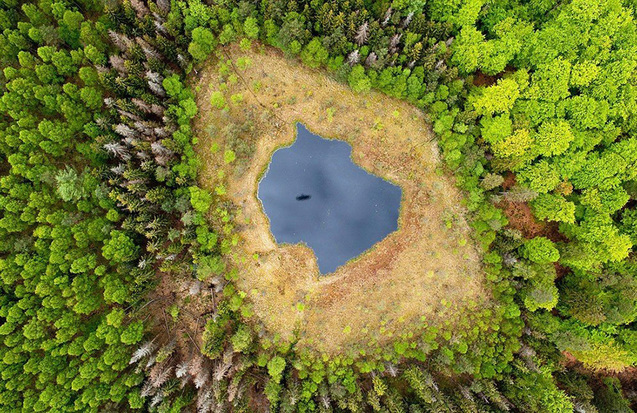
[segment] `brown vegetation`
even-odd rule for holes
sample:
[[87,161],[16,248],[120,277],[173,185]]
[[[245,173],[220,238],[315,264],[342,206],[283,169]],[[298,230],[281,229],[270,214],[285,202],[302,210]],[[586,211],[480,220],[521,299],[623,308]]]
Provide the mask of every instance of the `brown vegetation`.
[[[424,324],[453,323],[465,306],[488,300],[483,283],[479,253],[471,241],[459,193],[448,176],[442,174],[437,146],[423,113],[414,107],[377,93],[359,95],[323,74],[282,58],[269,48],[243,53],[234,47],[226,52],[233,62],[229,77],[220,75],[216,63],[205,69],[197,84],[200,115],[196,121],[199,156],[202,162],[200,185],[224,193],[234,206],[234,226],[241,239],[229,263],[238,271],[237,286],[246,293],[258,318],[269,333],[288,339],[298,337],[299,344],[332,354],[360,343],[380,343],[417,329]],[[344,139],[353,146],[353,160],[364,168],[401,186],[403,194],[398,230],[331,275],[320,277],[315,256],[310,249],[302,245],[282,246],[276,244],[269,230],[269,223],[256,196],[258,181],[275,149],[293,142],[297,120],[322,137]],[[226,110],[213,109],[210,102],[211,93],[223,90],[228,106]],[[227,150],[234,150],[238,158],[229,165],[222,160]],[[236,63],[241,56],[250,58],[251,65],[242,71]],[[240,94],[242,103],[230,103],[230,96]]]
[[[525,238],[530,239],[539,236],[543,236],[548,238],[555,242],[568,241],[559,231],[557,222],[541,221],[536,218],[531,208],[527,202],[517,202],[503,197],[495,205],[500,208],[507,218],[509,227],[517,230],[521,232]],[[516,185],[516,178],[514,174],[509,172],[504,177],[504,181],[502,185],[504,191],[508,191]]]

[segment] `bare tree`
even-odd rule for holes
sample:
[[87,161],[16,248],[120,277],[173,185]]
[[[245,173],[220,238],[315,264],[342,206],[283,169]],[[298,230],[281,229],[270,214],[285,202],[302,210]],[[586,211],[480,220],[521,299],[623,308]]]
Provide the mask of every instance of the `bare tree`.
[[146,15],[150,13],[150,11],[142,1],[138,0],[130,0],[130,4],[131,6],[135,11],[138,18],[142,18]]
[[524,343],[520,346],[520,350],[518,351],[519,355],[525,358],[530,358],[535,356],[536,355],[536,351],[531,347]]
[[425,381],[427,385],[428,386],[432,388],[436,391],[439,391],[439,388],[432,375],[427,372],[426,375]]
[[214,378],[217,381],[221,381],[226,375],[228,371],[233,364],[233,353],[232,349],[229,349],[224,353],[222,361],[220,361],[215,369],[215,373]]
[[141,359],[143,358],[151,355],[155,348],[155,346],[152,341],[147,341],[134,352],[129,362],[129,364],[131,364],[135,363]]
[[474,401],[474,399],[472,394],[469,388],[463,385],[459,385],[460,392],[466,400]]
[[355,65],[359,62],[360,58],[360,55],[358,50],[356,49],[349,54],[348,57],[347,61],[350,66],[354,66]]
[[108,30],[108,34],[113,44],[119,49],[124,52],[128,51],[132,44],[132,42],[126,35],[116,32],[112,30]]
[[393,12],[392,8],[390,6],[386,12],[383,20],[381,24],[382,26],[386,26],[390,19],[391,19]]
[[190,369],[190,373],[194,378],[194,383],[196,388],[200,388],[207,382],[209,377],[207,369],[204,368],[204,360],[202,355],[198,355],[191,364]]
[[153,12],[153,17],[155,22],[164,23],[165,21],[164,17],[162,17],[159,13],[155,12]]
[[519,259],[512,254],[510,253],[506,253],[504,254],[503,255],[503,262],[506,266],[510,267],[518,263]]
[[98,126],[103,130],[105,130],[109,129],[110,123],[110,122],[106,117],[100,116],[95,120],[95,121]]
[[399,371],[397,367],[393,364],[389,363],[387,364],[386,365],[386,370],[388,374],[392,377],[396,377]]
[[160,138],[166,138],[169,136],[169,132],[167,131],[165,127],[155,127],[153,131],[156,136]]
[[194,377],[194,383],[196,388],[200,388],[208,381],[209,377],[209,375],[207,371],[200,371],[199,374]]
[[103,145],[103,148],[109,153],[114,156],[124,160],[130,160],[130,155],[127,148],[119,143],[114,142],[112,143],[107,143]]
[[120,74],[124,74],[128,73],[128,70],[126,66],[125,61],[121,56],[117,55],[112,55],[109,57],[109,61],[112,67],[116,69]]
[[212,390],[210,386],[206,386],[205,388],[200,389],[197,395],[197,401],[196,403],[197,413],[205,413],[209,412],[212,406],[213,402],[213,394]]
[[161,97],[165,97],[166,95],[165,91],[162,85],[159,83],[149,80],[148,83],[150,89],[152,93],[153,93],[157,96]]
[[173,155],[173,151],[165,147],[159,142],[154,142],[152,143],[151,144],[151,149],[153,153],[154,154],[158,156],[169,156]]
[[361,46],[367,42],[369,34],[369,27],[368,22],[364,22],[359,28],[356,34],[355,39],[356,43],[360,46]]
[[331,401],[328,395],[326,394],[324,394],[320,396],[320,399],[321,403],[325,409],[329,409],[331,404]]
[[103,75],[104,75],[109,72],[109,69],[105,67],[102,65],[95,65],[95,69],[97,70],[98,74]]
[[202,281],[196,280],[190,283],[190,287],[188,289],[188,295],[196,295],[200,293],[201,292],[201,288],[203,285]]
[[150,381],[147,381],[142,387],[140,394],[143,398],[147,397],[155,393],[156,389],[151,385]]
[[122,123],[120,123],[115,126],[114,131],[118,134],[124,137],[129,138],[133,138],[138,136],[138,132],[133,129],[127,125]]
[[151,138],[154,138],[154,131],[153,124],[149,125],[149,122],[145,121],[137,120],[139,121],[135,121],[133,125],[135,129],[144,135],[145,135]]
[[181,378],[187,375],[189,371],[190,365],[189,361],[184,361],[180,363],[176,367],[175,371],[175,375],[177,378]]
[[143,39],[137,36],[136,41],[141,48],[145,55],[147,59],[156,59],[160,60],[162,56],[161,55],[161,54],[154,49],[150,44]]
[[163,34],[167,36],[168,32],[163,23],[157,20],[154,21],[155,28]]
[[377,61],[378,60],[377,56],[375,52],[371,52],[367,57],[365,61],[365,65],[368,67],[370,67],[374,65]]
[[141,119],[140,117],[133,113],[119,108],[118,107],[117,111],[120,115],[135,121],[140,121]]
[[121,176],[125,171],[126,165],[122,163],[119,163],[118,165],[111,168],[110,169],[115,175],[119,175]]
[[162,82],[164,78],[159,73],[149,70],[145,72],[146,79],[153,82],[158,83],[162,83]]
[[170,10],[171,6],[171,1],[169,0],[157,0],[156,3],[158,7],[162,12],[167,14]]
[[[147,369],[154,365],[156,361],[156,357],[154,355],[150,357],[149,358],[145,366],[146,370]],[[133,211],[135,209],[134,205],[129,204],[127,207],[127,208],[129,211]]]
[[164,397],[162,393],[160,392],[156,393],[151,400],[150,406],[153,407],[157,405],[163,401]]
[[171,366],[166,367],[161,364],[157,364],[151,369],[149,377],[151,381],[151,385],[156,388],[159,388],[169,379],[173,369],[173,367]]
[[403,28],[404,28],[408,27],[411,22],[413,18],[414,13],[412,12],[410,12],[404,20],[402,24]]
[[[161,105],[156,104],[152,104],[151,107],[151,112],[156,115],[158,116],[162,116],[165,110]],[[162,90],[163,92],[163,89]]]
[[146,268],[149,262],[148,258],[147,257],[143,257],[139,259],[137,266],[140,269],[142,269]]
[[390,40],[390,44],[389,45],[391,50],[395,51],[397,49],[397,45],[398,46],[402,36],[402,32],[401,34],[396,33]]

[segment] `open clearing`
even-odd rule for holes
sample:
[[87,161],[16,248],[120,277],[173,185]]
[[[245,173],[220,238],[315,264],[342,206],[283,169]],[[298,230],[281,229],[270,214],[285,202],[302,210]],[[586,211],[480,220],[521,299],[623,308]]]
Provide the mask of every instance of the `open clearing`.
[[[329,353],[359,349],[418,331],[425,325],[450,324],[459,319],[467,306],[488,305],[489,297],[484,286],[478,249],[472,243],[461,203],[461,196],[450,177],[442,173],[437,145],[421,111],[408,104],[377,93],[357,94],[321,72],[285,58],[273,49],[258,46],[247,52],[235,47],[226,48],[224,59],[231,58],[232,65],[221,63],[216,59],[196,78],[199,113],[196,123],[197,150],[202,163],[199,183],[213,191],[222,184],[233,209],[234,232],[240,236],[229,264],[238,271],[237,287],[246,292],[256,317],[270,335],[289,340],[298,339],[298,345]],[[343,139],[353,146],[353,160],[367,170],[401,186],[403,193],[398,230],[331,275],[320,277],[314,252],[304,245],[277,245],[269,230],[269,223],[256,196],[258,180],[267,167],[273,151],[294,141],[297,120],[322,137]],[[228,108],[221,110],[211,106],[210,96],[219,90],[225,97]],[[224,153],[229,150],[236,152],[236,160],[224,163]]]

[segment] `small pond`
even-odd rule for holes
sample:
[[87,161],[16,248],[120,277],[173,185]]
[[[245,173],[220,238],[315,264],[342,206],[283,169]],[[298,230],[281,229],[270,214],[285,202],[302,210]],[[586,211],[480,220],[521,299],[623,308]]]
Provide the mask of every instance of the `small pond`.
[[307,130],[302,124],[297,123],[297,138],[292,145],[275,151],[268,169],[259,183],[258,196],[270,221],[271,230],[276,242],[289,244],[304,243],[312,248],[317,257],[319,269],[322,274],[331,273],[351,259],[359,255],[397,229],[401,194],[400,187],[367,172],[353,162],[351,158],[352,147],[344,141],[323,139]]

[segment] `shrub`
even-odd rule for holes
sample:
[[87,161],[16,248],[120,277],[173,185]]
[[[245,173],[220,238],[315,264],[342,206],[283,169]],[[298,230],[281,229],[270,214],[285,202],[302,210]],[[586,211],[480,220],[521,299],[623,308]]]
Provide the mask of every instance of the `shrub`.
[[560,255],[558,250],[552,241],[544,237],[536,237],[527,241],[526,241],[523,247],[523,255],[529,260],[539,264],[543,264],[555,262],[559,259]]

